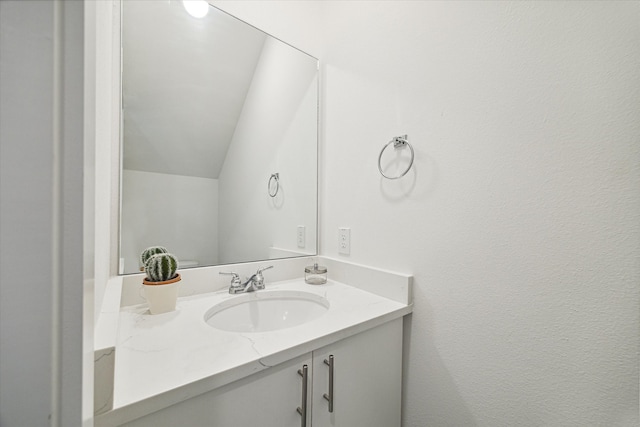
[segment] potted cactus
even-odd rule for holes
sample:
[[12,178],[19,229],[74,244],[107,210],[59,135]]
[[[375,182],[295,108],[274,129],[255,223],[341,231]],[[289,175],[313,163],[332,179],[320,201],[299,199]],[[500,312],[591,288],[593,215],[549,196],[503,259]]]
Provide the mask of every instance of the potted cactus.
[[180,274],[176,273],[178,263],[176,258],[171,254],[165,252],[161,252],[150,255],[145,262],[145,267],[146,277],[143,282],[146,298],[149,304],[149,309],[152,314],[158,314],[168,312],[175,310],[178,292],[178,283],[181,279]]
[[145,271],[145,265],[147,260],[153,255],[161,253],[168,253],[168,251],[165,247],[161,246],[151,246],[142,251],[140,255],[140,271]]

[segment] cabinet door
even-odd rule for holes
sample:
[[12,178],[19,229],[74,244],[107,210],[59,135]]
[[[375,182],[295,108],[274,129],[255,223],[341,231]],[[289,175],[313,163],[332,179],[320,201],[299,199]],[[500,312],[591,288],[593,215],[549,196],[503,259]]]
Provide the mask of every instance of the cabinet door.
[[[401,422],[402,328],[402,319],[398,319],[313,352],[313,402],[312,423],[313,427],[385,427],[399,426]],[[333,356],[333,396],[330,396],[329,380],[330,374],[330,356]],[[333,412],[329,412],[329,397],[333,398]]]
[[[300,427],[302,423],[297,408],[302,406],[302,378],[298,373],[306,363],[308,367],[309,382],[308,403],[311,395],[311,373],[312,365],[311,354],[307,354],[207,393],[192,398],[125,424],[130,427],[204,427],[208,426],[221,427],[247,427],[251,426],[272,427]],[[311,407],[309,402],[308,421]],[[306,424],[310,427],[310,420]]]

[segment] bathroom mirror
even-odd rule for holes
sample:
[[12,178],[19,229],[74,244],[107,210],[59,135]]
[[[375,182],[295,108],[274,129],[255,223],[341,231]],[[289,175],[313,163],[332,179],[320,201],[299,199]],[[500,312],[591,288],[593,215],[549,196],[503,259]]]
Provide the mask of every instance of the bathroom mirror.
[[164,246],[179,259],[180,268],[214,265],[313,255],[317,254],[317,168],[318,60],[202,1],[127,1],[122,3],[122,68],[120,274],[140,272],[139,252],[152,245]]

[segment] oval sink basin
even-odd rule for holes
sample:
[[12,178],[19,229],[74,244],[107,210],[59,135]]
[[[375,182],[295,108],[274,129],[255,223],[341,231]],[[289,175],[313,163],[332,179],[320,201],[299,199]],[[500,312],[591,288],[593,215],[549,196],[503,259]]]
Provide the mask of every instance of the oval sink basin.
[[221,330],[233,332],[265,332],[288,328],[306,323],[319,317],[329,309],[329,302],[325,298],[311,293],[296,291],[261,291],[254,292],[240,295],[215,305],[205,313],[204,319],[208,325]]

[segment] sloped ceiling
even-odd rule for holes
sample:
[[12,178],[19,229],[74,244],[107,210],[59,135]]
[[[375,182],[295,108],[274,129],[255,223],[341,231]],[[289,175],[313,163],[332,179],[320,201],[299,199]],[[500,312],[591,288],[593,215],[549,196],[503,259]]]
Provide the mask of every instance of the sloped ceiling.
[[123,168],[128,169],[217,179],[220,171],[259,58],[266,35],[260,31],[214,8],[203,18],[194,18],[185,11],[180,1],[127,1],[123,5],[122,51],[123,59]]

